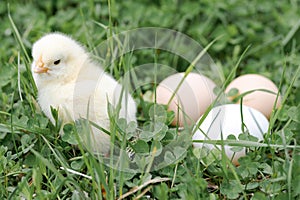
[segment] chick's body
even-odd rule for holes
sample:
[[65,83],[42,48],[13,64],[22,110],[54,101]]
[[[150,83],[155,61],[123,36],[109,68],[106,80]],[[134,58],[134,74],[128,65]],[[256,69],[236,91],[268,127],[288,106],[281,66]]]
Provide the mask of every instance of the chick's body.
[[[87,118],[102,127],[109,130],[110,123],[107,109],[109,103],[115,106],[121,101],[121,107],[119,117],[125,118],[129,121],[135,121],[136,107],[135,103],[131,96],[127,93],[122,92],[122,86],[114,79],[109,75],[100,67],[90,60],[87,53],[81,45],[65,35],[57,33],[52,33],[43,37],[33,45],[32,54],[34,60],[32,64],[32,70],[34,79],[38,89],[38,101],[41,108],[47,117],[54,122],[51,112],[51,106],[58,109],[60,119],[65,123],[74,121],[80,118]],[[110,144],[110,137],[93,126],[91,133],[87,136],[82,137],[87,146],[94,151],[104,153],[108,152]]]

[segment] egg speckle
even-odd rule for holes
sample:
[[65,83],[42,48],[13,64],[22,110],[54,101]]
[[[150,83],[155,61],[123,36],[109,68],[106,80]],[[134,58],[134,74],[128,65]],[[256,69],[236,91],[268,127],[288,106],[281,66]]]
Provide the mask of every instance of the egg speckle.
[[[257,90],[262,89],[268,91],[255,91],[245,95],[243,98],[243,104],[245,105],[256,109],[263,113],[268,119],[270,118],[273,108],[275,104],[278,91],[278,89],[274,83],[272,81],[265,77],[261,75],[255,74],[247,74],[239,77],[233,80],[227,87],[225,91],[225,93],[227,93],[232,89],[234,88],[238,90],[238,95],[248,92],[252,90]],[[280,95],[275,106],[277,108],[278,108],[280,104],[281,100]]]
[[[160,104],[165,104],[166,106],[169,102],[168,109],[175,112],[175,118],[172,123],[172,125],[177,125],[182,126],[186,124],[190,125],[191,124],[195,123],[198,119],[205,111],[208,107],[214,100],[216,97],[213,92],[214,87],[216,86],[214,82],[208,78],[202,75],[195,73],[190,73],[184,80],[181,85],[179,84],[184,77],[184,73],[178,73],[170,76],[163,80],[158,86],[156,90],[156,102]],[[174,95],[173,95],[176,90],[179,85],[180,87]]]
[[[242,105],[242,113],[240,105],[234,104],[227,104],[229,105],[224,105],[213,108],[208,114],[199,128],[195,132],[193,136],[193,143],[194,147],[198,148],[202,148],[204,146],[210,150],[216,147],[212,144],[208,144],[204,142],[195,142],[195,140],[222,140],[223,137],[224,141],[228,136],[232,134],[237,138],[242,132],[242,121],[241,112],[243,115],[243,122],[245,126],[243,130],[247,130],[250,135],[254,136],[260,140],[263,140],[263,134],[268,131],[269,123],[267,119],[263,114],[256,110],[250,107]],[[243,156],[245,156],[245,148],[241,151],[237,152],[231,151],[232,146],[225,145],[224,147],[227,157],[232,160],[233,164],[238,165],[238,159]],[[220,145],[216,145],[220,150],[222,149]]]

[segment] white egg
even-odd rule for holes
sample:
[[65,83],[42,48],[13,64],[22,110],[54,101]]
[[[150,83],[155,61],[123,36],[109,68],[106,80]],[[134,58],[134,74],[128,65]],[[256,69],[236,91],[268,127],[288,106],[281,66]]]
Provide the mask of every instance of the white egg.
[[[182,126],[186,124],[190,125],[195,123],[213,101],[216,97],[213,90],[216,85],[213,81],[206,77],[197,73],[190,73],[184,80],[181,85],[181,82],[184,77],[184,73],[178,73],[170,76],[163,80],[158,86],[156,90],[156,102],[160,104],[165,104],[166,106],[169,102],[168,109],[175,112],[175,118],[171,125],[177,125]],[[176,90],[179,85],[178,91]],[[176,91],[175,95],[172,94]]]
[[[238,139],[238,135],[242,133],[242,124],[241,109],[240,105],[236,104],[229,104],[216,107],[212,109],[202,123],[193,136],[193,143],[194,147],[202,148],[204,146],[209,149],[217,147],[221,150],[222,149],[220,145],[216,145],[210,144],[205,143],[195,142],[195,140],[221,140],[225,140],[230,134],[235,135]],[[260,140],[263,140],[263,134],[268,131],[269,123],[267,119],[263,114],[256,110],[252,108],[242,105],[243,122],[245,125],[245,131],[248,130],[249,134],[256,137]],[[243,156],[245,156],[245,148],[239,152],[234,152],[231,150],[232,146],[224,145],[225,152],[228,158],[232,160],[233,164],[238,165],[238,159]]]

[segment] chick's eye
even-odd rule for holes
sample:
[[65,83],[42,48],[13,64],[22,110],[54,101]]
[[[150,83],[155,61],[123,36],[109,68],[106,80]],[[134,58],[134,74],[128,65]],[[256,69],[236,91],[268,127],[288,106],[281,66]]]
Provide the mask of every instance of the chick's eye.
[[60,60],[56,60],[55,62],[54,60],[54,65],[58,65],[60,62]]

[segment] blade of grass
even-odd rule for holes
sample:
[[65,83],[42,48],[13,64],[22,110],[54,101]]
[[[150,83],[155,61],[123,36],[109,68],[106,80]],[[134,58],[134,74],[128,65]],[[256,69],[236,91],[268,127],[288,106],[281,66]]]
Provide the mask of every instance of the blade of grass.
[[29,56],[23,43],[22,39],[18,30],[11,16],[10,11],[9,4],[7,5],[8,9],[8,16],[11,26],[12,26],[15,37],[25,57],[25,59],[26,65],[25,63],[27,74],[28,72],[28,77],[32,86],[33,92],[36,97],[37,91],[37,89],[33,78],[31,72],[29,65],[29,64],[31,61],[30,57]]
[[18,50],[18,57],[17,61],[18,69],[18,88],[20,100],[23,101],[22,95],[21,92],[21,83],[20,78],[21,80],[20,75],[20,53]]
[[222,36],[218,37],[208,44],[197,56],[188,67],[184,74],[183,78],[182,78],[177,86],[174,91],[167,104],[168,107],[174,98],[179,89],[188,75],[194,68],[197,62],[204,56],[207,51],[217,40],[221,38],[221,37]]
[[145,182],[139,186],[133,188],[128,192],[118,198],[118,200],[120,200],[124,199],[129,196],[133,194],[150,184],[160,183],[161,182],[169,181],[172,179],[168,178],[155,178],[153,179],[152,179],[148,181]]
[[252,141],[240,140],[231,140],[225,139],[227,140],[193,140],[193,142],[194,142],[217,145],[222,145],[222,143],[225,145],[233,146],[248,147],[265,147],[282,148],[299,149],[300,149],[300,146],[298,145],[285,145],[273,144],[256,142]]
[[294,24],[294,25],[291,30],[290,30],[286,36],[282,41],[282,45],[285,46],[287,45],[290,40],[294,37],[295,33],[299,30],[300,26],[300,20],[298,20],[298,22]]
[[250,47],[249,45],[244,51],[237,62],[233,69],[232,69],[230,73],[223,84],[222,85],[221,89],[217,95],[216,99],[213,101],[204,113],[198,122],[195,126],[195,128],[192,132],[193,135],[201,125],[209,113],[210,111],[215,105],[222,95],[226,87],[233,78],[236,71],[243,58]]
[[[282,98],[281,104],[284,105],[286,102],[292,90],[292,86],[293,87],[295,82],[299,76],[300,74],[300,65],[299,65],[287,89],[285,94]],[[274,114],[274,116],[271,116],[270,121],[270,127],[273,127],[277,118],[280,113],[280,109],[278,109]]]

